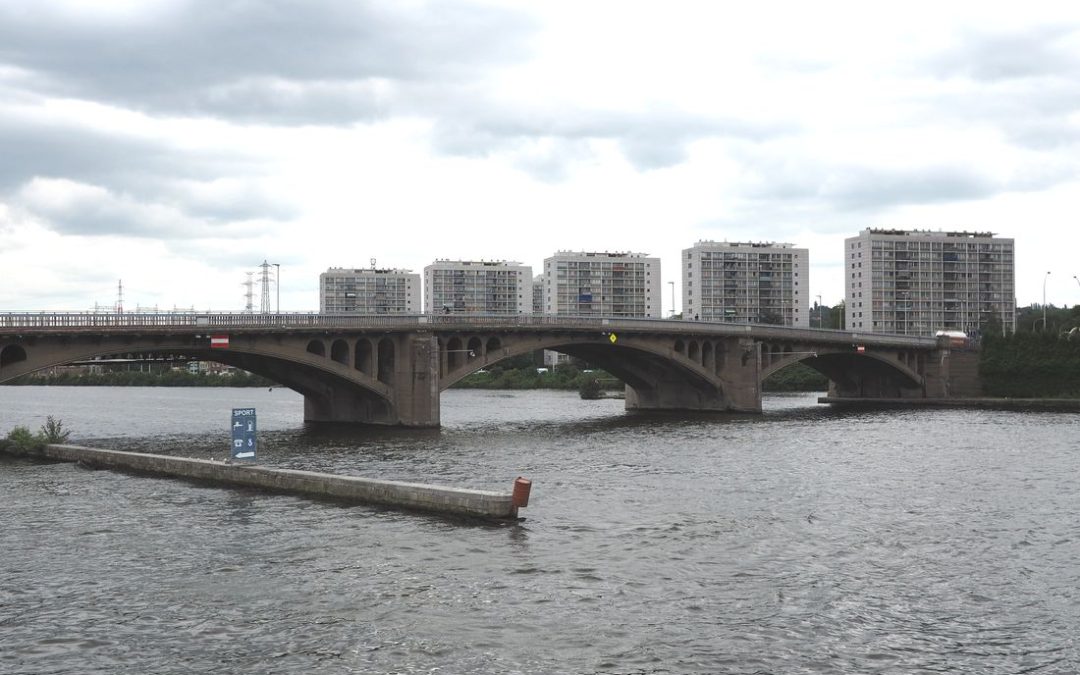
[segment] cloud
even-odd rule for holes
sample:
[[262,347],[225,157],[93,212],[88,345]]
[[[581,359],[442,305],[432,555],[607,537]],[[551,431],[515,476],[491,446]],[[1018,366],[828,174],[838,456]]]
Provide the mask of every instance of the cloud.
[[1057,77],[1076,72],[1080,64],[1075,49],[1080,33],[1080,24],[1068,25],[1046,25],[1026,28],[1020,31],[988,33],[971,31],[961,32],[957,45],[932,58],[929,63],[932,70],[945,77],[963,76],[974,80],[993,83],[1020,79]]
[[591,141],[616,141],[628,161],[639,170],[646,171],[674,166],[686,160],[689,144],[704,138],[731,138],[753,142],[775,139],[794,132],[794,127],[778,123],[737,120],[667,109],[628,111],[573,109],[542,109],[504,106],[472,111],[461,111],[436,123],[432,131],[433,145],[440,153],[462,156],[489,156],[504,153],[516,158],[522,153],[531,156],[536,145],[541,143],[546,150],[542,162],[516,161],[517,165],[543,181],[565,176],[569,164],[590,159],[594,156],[588,149]]
[[464,3],[388,4],[358,0],[272,0],[265,2],[185,0],[151,5],[133,14],[118,16],[86,10],[78,14],[56,3],[0,7],[0,58],[9,65],[35,74],[45,94],[119,103],[132,108],[169,114],[206,115],[275,121],[333,120],[341,123],[369,117],[377,106],[373,95],[380,81],[439,82],[466,80],[493,64],[521,59],[532,26],[520,13]]
[[212,233],[218,236],[229,234],[235,237],[242,237],[265,228],[267,223],[234,222],[224,225],[193,217],[182,210],[165,204],[142,202],[128,195],[115,193],[103,187],[64,179],[37,177],[17,191],[15,204],[43,222],[52,230],[61,234],[88,236],[123,236],[140,238],[171,239],[199,237]]

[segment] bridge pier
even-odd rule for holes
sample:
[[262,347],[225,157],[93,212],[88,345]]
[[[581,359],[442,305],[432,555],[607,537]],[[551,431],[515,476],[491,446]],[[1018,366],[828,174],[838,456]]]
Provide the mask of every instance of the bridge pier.
[[626,410],[728,411],[760,413],[762,409],[760,380],[761,366],[761,344],[753,340],[738,338],[726,340],[722,350],[723,367],[710,366],[709,371],[718,370],[716,377],[722,382],[719,387],[703,378],[688,378],[670,370],[652,372],[646,383],[636,381],[626,389]]
[[305,392],[305,422],[335,422],[416,427],[438,427],[440,423],[438,352],[435,336],[429,333],[403,333],[392,336],[393,349],[380,355],[380,369],[389,380],[388,384],[393,392],[393,397],[390,401],[373,395],[361,389],[328,381],[316,392]]

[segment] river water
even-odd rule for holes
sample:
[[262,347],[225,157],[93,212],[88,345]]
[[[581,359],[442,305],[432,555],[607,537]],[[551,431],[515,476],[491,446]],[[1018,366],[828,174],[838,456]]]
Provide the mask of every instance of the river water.
[[575,393],[454,391],[443,394],[443,429],[420,431],[304,428],[301,397],[287,390],[0,387],[0,431],[20,424],[37,429],[49,413],[61,418],[79,443],[217,458],[226,456],[230,407],[257,407],[263,464],[508,491],[518,474],[533,479],[532,501],[519,524],[487,525],[51,464],[0,459],[0,673],[46,673],[1074,673],[1080,671],[1080,418],[1076,413],[927,410],[840,412],[815,404],[816,395],[769,396],[762,416],[629,416],[617,400],[581,401]]

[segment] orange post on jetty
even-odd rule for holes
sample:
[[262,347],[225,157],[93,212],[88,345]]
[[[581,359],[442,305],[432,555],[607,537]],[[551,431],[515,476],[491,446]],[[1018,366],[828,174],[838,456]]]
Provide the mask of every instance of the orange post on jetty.
[[514,482],[512,497],[512,505],[519,508],[528,506],[531,489],[531,480],[521,477],[517,477]]

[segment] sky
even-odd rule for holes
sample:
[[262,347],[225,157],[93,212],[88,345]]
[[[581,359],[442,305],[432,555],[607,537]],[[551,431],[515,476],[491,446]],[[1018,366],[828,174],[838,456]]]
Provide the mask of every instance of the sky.
[[1016,2],[603,1],[125,0],[11,0],[0,4],[0,311],[84,310],[115,306],[121,281],[125,309],[241,311],[247,303],[245,282],[264,260],[277,266],[281,311],[318,311],[318,275],[330,267],[423,268],[437,259],[517,261],[541,271],[543,260],[561,250],[644,252],[662,259],[664,314],[681,310],[680,252],[699,241],[775,241],[810,249],[810,297],[831,305],[843,299],[843,240],[867,227],[984,231],[1015,239],[1017,303],[1080,304],[1080,59],[1080,4]]

